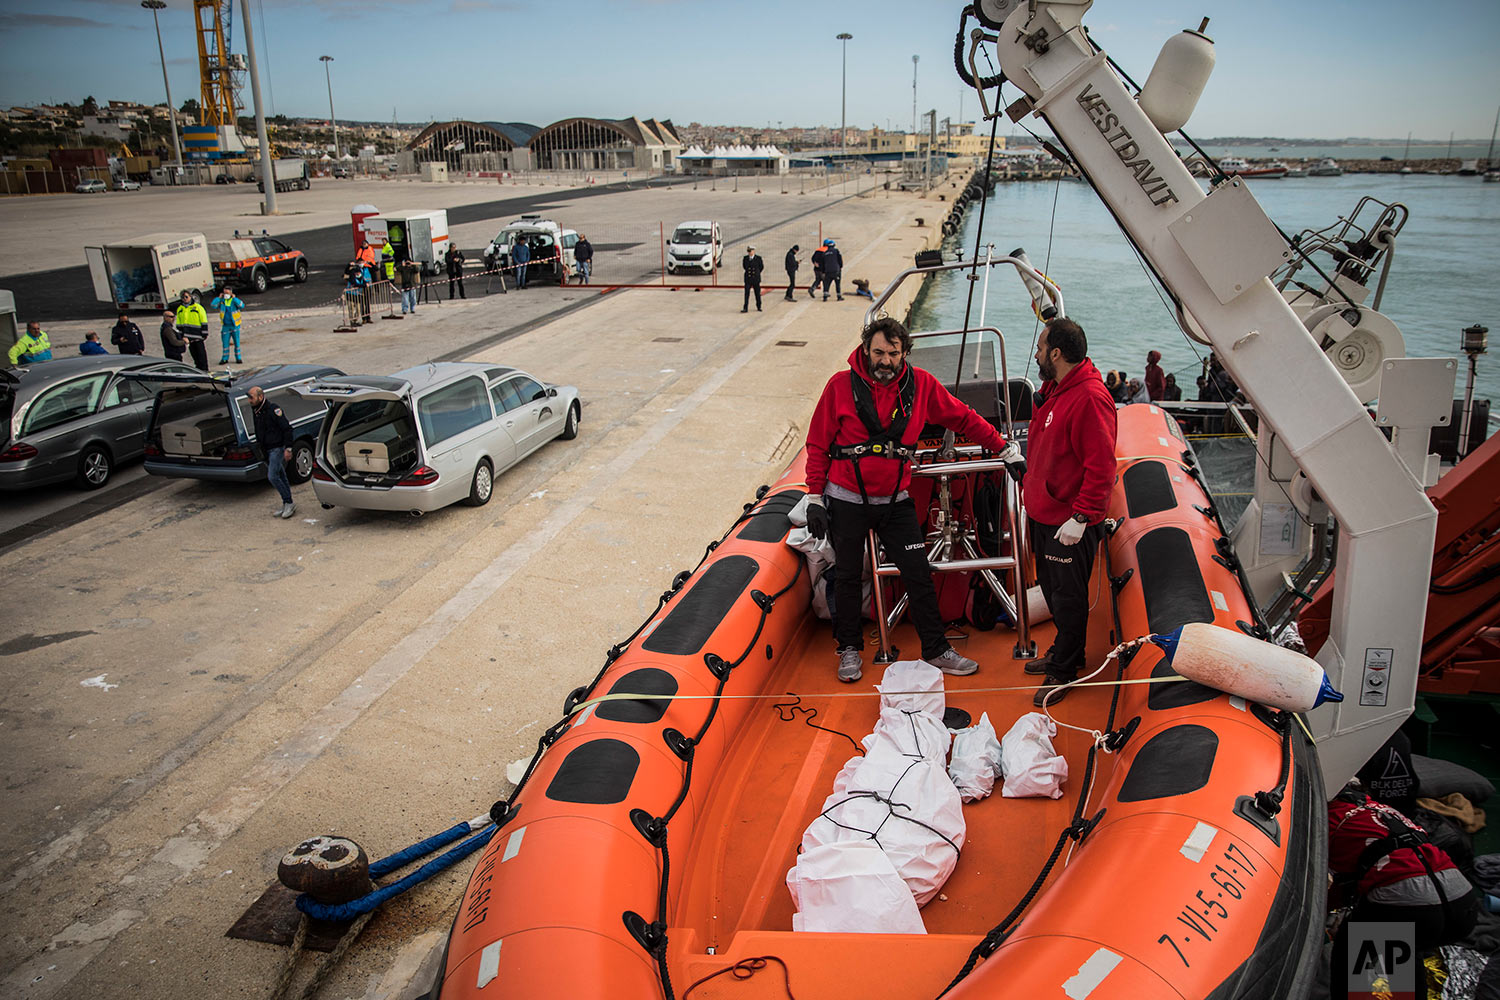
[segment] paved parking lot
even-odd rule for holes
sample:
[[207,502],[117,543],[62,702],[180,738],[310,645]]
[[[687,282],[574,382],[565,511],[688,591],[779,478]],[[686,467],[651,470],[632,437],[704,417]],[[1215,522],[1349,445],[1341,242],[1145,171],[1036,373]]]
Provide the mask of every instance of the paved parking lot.
[[[844,364],[868,302],[766,299],[765,312],[739,313],[739,292],[546,288],[420,307],[416,316],[338,334],[317,310],[255,326],[246,337],[246,359],[325,361],[352,371],[386,372],[436,356],[503,362],[579,387],[586,404],[579,440],[554,442],[499,480],[488,507],[456,507],[425,517],[319,509],[309,486],[296,487],[297,518],[273,519],[271,490],[170,480],[0,551],[0,573],[25,583],[26,599],[8,602],[1,656],[9,684],[0,699],[0,753],[6,761],[7,808],[0,818],[0,990],[11,996],[266,996],[283,951],[222,936],[271,880],[280,854],[308,834],[334,831],[360,839],[376,857],[485,810],[505,789],[504,766],[531,751],[569,690],[595,674],[607,644],[631,633],[678,570],[691,567],[759,485],[777,477],[824,381]],[[808,197],[689,190],[616,192],[563,203],[557,214],[603,230],[641,218],[722,218],[730,232],[754,232],[774,270],[780,248],[822,227],[838,233],[850,276],[870,276],[878,290],[933,234],[911,219],[938,214],[910,194],[826,200],[815,213]],[[378,915],[325,991],[328,996],[391,996],[444,933],[468,869],[463,865]],[[51,324],[55,341],[75,335],[87,320]]]

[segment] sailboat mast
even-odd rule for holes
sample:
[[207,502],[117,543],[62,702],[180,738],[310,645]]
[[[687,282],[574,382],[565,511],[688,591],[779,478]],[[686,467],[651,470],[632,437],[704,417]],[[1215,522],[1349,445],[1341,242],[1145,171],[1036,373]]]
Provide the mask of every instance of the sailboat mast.
[[1496,169],[1493,158],[1494,152],[1494,147],[1497,132],[1500,132],[1500,108],[1497,108],[1497,113],[1494,127],[1492,129],[1492,136],[1486,159],[1486,170]]

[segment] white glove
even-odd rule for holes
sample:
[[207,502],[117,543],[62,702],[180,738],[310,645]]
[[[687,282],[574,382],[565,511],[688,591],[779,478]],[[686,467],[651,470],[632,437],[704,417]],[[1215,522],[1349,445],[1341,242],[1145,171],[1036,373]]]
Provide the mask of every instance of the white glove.
[[1027,468],[1026,463],[1018,446],[1013,442],[1008,442],[1003,449],[999,452],[997,457],[1004,463],[1007,472],[1017,484],[1023,483]]
[[1061,525],[1055,534],[1055,539],[1062,544],[1070,546],[1078,544],[1083,536],[1087,526],[1071,518]]

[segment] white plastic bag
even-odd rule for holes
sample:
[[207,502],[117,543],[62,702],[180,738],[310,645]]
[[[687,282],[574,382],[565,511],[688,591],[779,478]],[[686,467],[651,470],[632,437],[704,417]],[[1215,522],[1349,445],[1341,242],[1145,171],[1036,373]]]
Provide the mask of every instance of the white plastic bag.
[[943,675],[939,669],[922,660],[903,660],[888,665],[877,688],[881,693],[881,706],[929,713],[941,720],[946,709]]
[[1051,739],[1056,733],[1056,724],[1043,713],[1033,712],[1022,715],[1001,740],[1001,765],[1004,776],[1003,797],[1045,796],[1055,799],[1062,797],[1061,785],[1068,776],[1067,760],[1055,752]]
[[942,722],[940,716],[929,713],[886,706],[882,708],[874,730],[861,741],[867,751],[883,741],[911,759],[922,758],[943,767],[946,762],[953,735]]
[[873,841],[862,839],[829,843],[803,852],[785,877],[796,911],[791,922],[793,931],[925,934],[925,929],[915,899],[885,853]]
[[802,842],[804,852],[826,844],[854,840],[875,842],[886,854],[921,906],[935,896],[954,868],[966,834],[961,799],[941,763],[907,756],[890,739],[876,738],[868,754],[839,776],[848,780],[825,801],[823,813],[805,831]]
[[996,778],[1001,775],[1001,744],[987,713],[983,713],[978,723],[953,735],[952,754],[947,771],[965,803],[988,797],[992,792]]

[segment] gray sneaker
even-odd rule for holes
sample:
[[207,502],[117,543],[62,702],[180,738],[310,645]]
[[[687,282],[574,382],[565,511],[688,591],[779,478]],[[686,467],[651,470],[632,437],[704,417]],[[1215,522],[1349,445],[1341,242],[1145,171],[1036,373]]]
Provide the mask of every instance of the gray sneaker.
[[838,676],[840,681],[852,683],[860,680],[862,673],[862,654],[859,649],[852,647],[843,647],[838,652],[839,659]]
[[979,669],[976,661],[964,657],[950,647],[946,652],[934,658],[925,661],[946,674],[957,676],[964,676],[973,674]]
[[270,512],[271,516],[280,517],[286,506],[284,503],[279,503],[278,505],[272,508]]
[[287,503],[280,509],[279,516],[284,519],[290,519],[295,513],[295,507],[294,503]]

